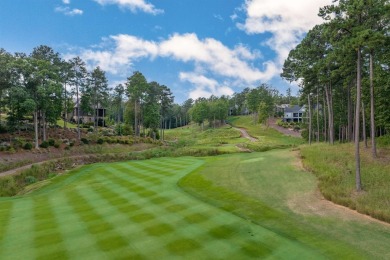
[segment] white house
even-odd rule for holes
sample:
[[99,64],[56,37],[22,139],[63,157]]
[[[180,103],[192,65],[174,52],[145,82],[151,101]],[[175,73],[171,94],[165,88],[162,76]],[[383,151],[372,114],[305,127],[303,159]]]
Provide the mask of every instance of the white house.
[[288,122],[302,122],[303,118],[304,118],[304,114],[306,111],[306,106],[302,106],[294,105],[295,106],[285,108],[284,110],[284,114],[283,121]]

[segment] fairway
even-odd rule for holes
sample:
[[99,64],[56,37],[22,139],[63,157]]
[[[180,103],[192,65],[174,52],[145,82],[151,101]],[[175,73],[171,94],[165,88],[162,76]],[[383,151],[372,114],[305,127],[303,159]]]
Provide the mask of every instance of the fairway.
[[303,245],[287,239],[234,215],[194,199],[176,187],[176,182],[182,177],[202,165],[205,160],[189,158],[175,158],[122,163],[100,164],[84,167],[65,176],[61,176],[48,186],[27,196],[0,200],[0,217],[1,221],[0,234],[0,259],[29,259],[33,258],[46,259],[62,258],[67,259],[85,259],[122,258],[126,259],[147,258],[165,258],[184,257],[192,259],[207,258],[211,259],[220,258],[230,259],[271,256],[320,257],[315,251]]
[[[266,257],[288,259],[320,259],[329,257],[326,246],[316,248],[314,243],[307,243],[299,236],[309,236],[305,230],[289,234],[280,229],[259,225],[248,219],[192,197],[177,186],[179,180],[190,173],[202,172],[215,162],[220,163],[226,159],[231,163],[246,156],[242,167],[264,162],[264,158],[258,153],[244,155],[232,155],[219,157],[201,158],[184,157],[180,158],[164,158],[147,160],[85,166],[62,176],[52,179],[52,183],[41,189],[27,195],[11,198],[1,198],[0,203],[0,259],[182,259],[245,259]],[[339,256],[352,248],[341,244]],[[320,235],[313,240],[322,239]]]

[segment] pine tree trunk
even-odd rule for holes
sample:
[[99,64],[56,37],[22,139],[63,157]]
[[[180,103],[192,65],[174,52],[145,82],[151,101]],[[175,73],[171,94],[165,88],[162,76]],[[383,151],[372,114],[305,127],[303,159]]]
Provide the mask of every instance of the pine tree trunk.
[[363,107],[361,108],[362,114],[362,122],[363,126],[362,127],[363,137],[365,148],[368,148],[367,140],[366,127],[366,123],[365,108],[363,100],[361,106]]
[[375,138],[376,137],[375,132],[375,119],[374,99],[374,85],[373,80],[374,76],[373,67],[373,51],[371,51],[370,56],[370,119],[371,133],[370,135],[371,139],[372,153],[372,157],[375,158],[377,157],[376,141]]
[[332,104],[332,100],[331,95],[332,95],[330,86],[329,85],[329,89],[327,85],[325,87],[326,97],[328,112],[328,125],[329,139],[329,143],[333,145],[334,143],[334,126],[333,119]]
[[360,142],[359,144],[360,138],[360,117],[361,91],[361,51],[360,46],[357,51],[357,84],[356,89],[357,87],[356,100],[355,121],[355,127],[354,131],[355,135],[355,152],[356,170],[355,181],[356,185],[356,189],[358,192],[362,190],[361,180],[360,161],[360,146],[359,148]]
[[138,127],[137,112],[137,103],[135,99],[134,104],[134,128],[135,136],[138,137],[139,135]]
[[38,112],[36,109],[34,112],[34,123],[35,139],[35,149],[38,149],[39,147],[39,143],[38,126]]
[[311,110],[310,95],[308,95],[308,109],[309,125],[309,145],[311,145],[312,139],[312,125]]
[[353,138],[353,120],[352,113],[353,115],[352,109],[351,92],[351,86],[352,85],[348,84],[347,91],[347,103],[348,123],[347,138],[349,142],[352,142]]
[[316,142],[319,143],[320,126],[319,121],[319,89],[317,85],[317,109],[316,113],[317,121],[317,127]]
[[324,137],[324,141],[327,142],[327,117],[325,112],[327,108],[325,101],[325,96],[323,96],[323,101],[324,107],[323,109],[324,113],[323,111],[324,121],[324,132],[323,130]]
[[64,131],[67,127],[67,99],[66,82],[64,85],[64,97],[65,95],[64,108],[65,112],[64,113]]
[[79,142],[81,140],[80,123],[80,114],[79,97],[79,88],[80,87],[76,86],[76,90],[77,94],[76,92],[77,98],[76,96],[77,108],[77,128],[78,138]]

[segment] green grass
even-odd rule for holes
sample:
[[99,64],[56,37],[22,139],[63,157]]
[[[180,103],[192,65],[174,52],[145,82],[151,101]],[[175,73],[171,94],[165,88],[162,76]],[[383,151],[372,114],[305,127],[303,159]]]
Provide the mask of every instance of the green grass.
[[284,135],[271,127],[267,127],[262,124],[253,124],[253,116],[235,116],[228,119],[229,123],[236,127],[245,128],[250,135],[257,138],[259,140],[255,143],[249,143],[248,148],[257,151],[262,151],[269,150],[275,148],[284,148],[288,147],[297,146],[305,142],[300,138],[289,136]]
[[[275,150],[268,152],[260,153],[227,155],[209,158],[205,166],[183,178],[179,183],[181,187],[198,198],[220,208],[239,216],[279,235],[303,244],[330,258],[357,259],[365,258],[378,259],[388,259],[390,255],[389,245],[390,241],[390,228],[385,225],[367,221],[363,216],[357,219],[350,215],[332,211],[328,208],[321,209],[315,202],[320,203],[320,199],[314,196],[317,184],[316,178],[294,166],[295,154],[287,150]],[[225,236],[218,229],[214,231],[215,236]],[[293,206],[295,201],[299,201],[298,206]],[[271,252],[277,245],[270,246]],[[334,211],[338,209],[333,206]]]
[[361,149],[361,175],[363,192],[359,193],[355,192],[355,165],[354,148],[353,144],[340,144],[332,146],[325,144],[317,144],[310,146],[302,146],[301,151],[304,164],[309,169],[318,177],[320,190],[326,198],[339,204],[355,209],[360,212],[388,222],[390,222],[390,172],[389,161],[388,150],[383,150],[379,153],[381,157],[374,161],[371,157],[370,150],[365,149]]
[[[69,122],[67,122],[67,128],[75,129],[77,128],[77,124],[73,124]],[[61,127],[65,126],[64,125],[64,123],[63,119],[58,119],[57,121],[57,125]]]
[[[177,158],[166,158],[106,164],[102,163],[82,167],[52,179],[49,184],[27,195],[10,198],[0,198],[0,259],[28,259],[32,258],[47,259],[110,259],[114,258],[135,259],[223,259],[280,258],[288,259],[357,258],[372,257],[371,252],[389,257],[381,246],[390,244],[388,234],[374,225],[362,225],[358,223],[341,223],[336,219],[300,216],[289,210],[285,203],[287,198],[293,194],[308,191],[316,186],[313,176],[293,169],[288,152],[275,151],[264,153],[238,154],[204,158],[185,157]],[[182,188],[201,198],[203,202],[185,192],[176,185],[179,180]],[[280,168],[270,165],[285,160],[287,165]],[[370,249],[359,248],[358,241],[365,242]],[[370,239],[377,239],[377,244],[370,243]],[[351,235],[359,233],[358,238]]]
[[203,131],[201,127],[196,124],[192,124],[187,126],[170,130],[166,130],[165,139],[171,143],[171,145],[177,148],[187,148],[187,150],[208,150],[213,149],[220,153],[232,153],[240,151],[236,144],[248,143],[248,139],[240,137],[240,132],[227,125],[217,128],[211,128],[206,126]]

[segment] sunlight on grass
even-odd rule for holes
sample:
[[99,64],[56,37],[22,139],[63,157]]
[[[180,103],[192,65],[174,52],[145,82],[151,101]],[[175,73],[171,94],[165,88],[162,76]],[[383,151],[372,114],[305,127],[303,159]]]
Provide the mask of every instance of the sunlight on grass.
[[[77,125],[75,124],[73,124],[69,122],[68,121],[66,127],[72,129],[78,128],[77,127]],[[58,119],[57,121],[57,125],[61,127],[64,127],[64,123],[63,119]]]

